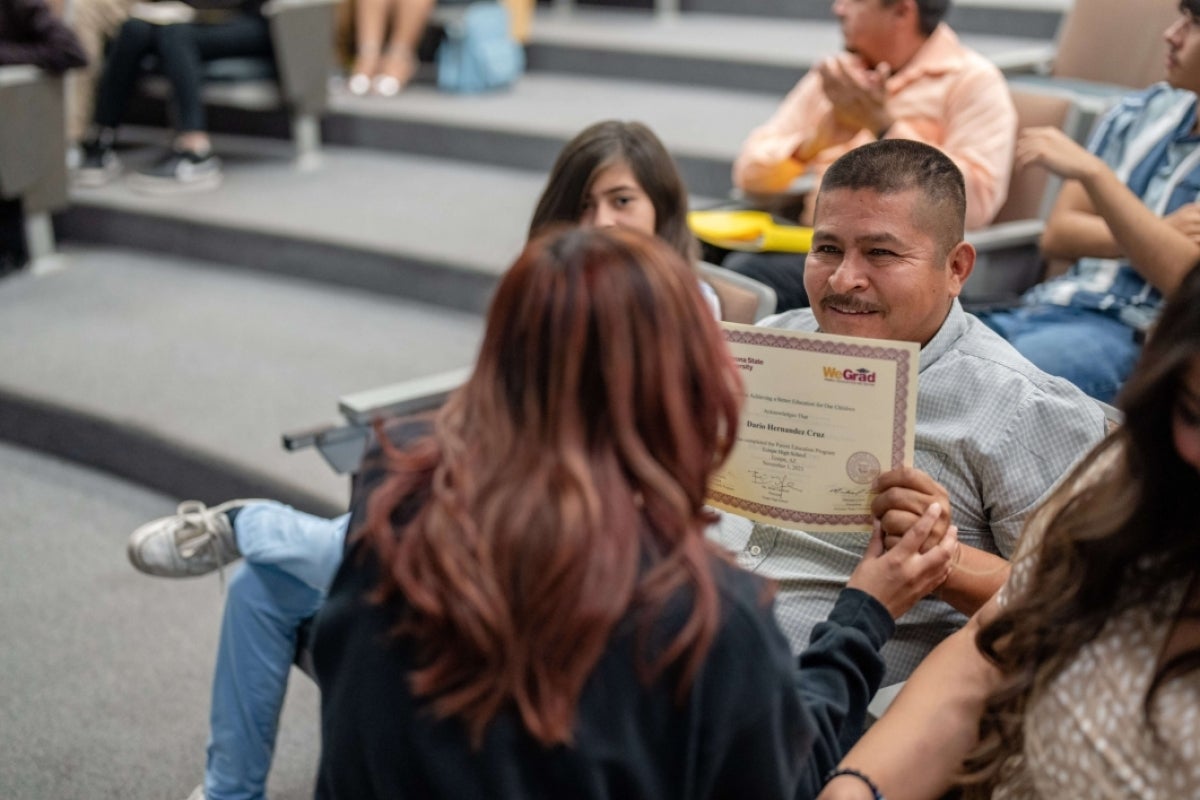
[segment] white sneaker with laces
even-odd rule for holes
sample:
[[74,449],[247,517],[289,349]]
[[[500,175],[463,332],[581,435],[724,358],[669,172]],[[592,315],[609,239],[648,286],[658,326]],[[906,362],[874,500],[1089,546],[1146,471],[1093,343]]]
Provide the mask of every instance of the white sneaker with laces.
[[260,500],[238,498],[209,508],[199,501],[191,500],[180,503],[176,514],[156,519],[141,526],[132,533],[127,546],[128,559],[135,568],[147,574],[166,577],[187,577],[203,575],[216,570],[220,570],[240,557],[232,525],[226,512]]

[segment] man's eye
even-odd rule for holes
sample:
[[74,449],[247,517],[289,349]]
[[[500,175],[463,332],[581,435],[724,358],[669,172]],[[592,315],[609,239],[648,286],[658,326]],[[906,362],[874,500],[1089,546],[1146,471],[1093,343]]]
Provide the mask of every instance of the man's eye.
[[824,254],[836,254],[840,251],[834,245],[819,245],[811,249],[814,252]]
[[880,248],[876,248],[869,251],[869,255],[873,257],[894,257],[896,254],[892,251]]

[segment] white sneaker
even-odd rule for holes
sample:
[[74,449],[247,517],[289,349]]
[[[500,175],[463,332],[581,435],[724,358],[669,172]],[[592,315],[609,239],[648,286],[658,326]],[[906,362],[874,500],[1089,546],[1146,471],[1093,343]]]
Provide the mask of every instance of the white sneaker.
[[189,577],[207,574],[237,560],[241,555],[236,542],[233,527],[226,512],[260,500],[238,499],[209,508],[201,502],[193,500],[181,502],[176,514],[156,519],[141,526],[132,533],[127,546],[128,559],[135,568],[147,574],[166,577]]

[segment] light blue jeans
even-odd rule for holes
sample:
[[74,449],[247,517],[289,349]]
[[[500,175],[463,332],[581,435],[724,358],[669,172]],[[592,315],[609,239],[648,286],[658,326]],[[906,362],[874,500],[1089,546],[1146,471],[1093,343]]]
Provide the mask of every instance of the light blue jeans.
[[1110,404],[1131,372],[1142,346],[1135,340],[1135,330],[1109,315],[1083,308],[1039,304],[979,313],[978,318],[1011,343],[1020,353],[1045,372],[1065,378],[1090,396]]
[[350,515],[327,519],[305,514],[281,503],[263,502],[241,507],[234,521],[236,539],[245,561],[229,582],[213,681],[204,787],[207,800],[258,800],[264,797],[281,712],[300,625],[320,608],[341,560]]

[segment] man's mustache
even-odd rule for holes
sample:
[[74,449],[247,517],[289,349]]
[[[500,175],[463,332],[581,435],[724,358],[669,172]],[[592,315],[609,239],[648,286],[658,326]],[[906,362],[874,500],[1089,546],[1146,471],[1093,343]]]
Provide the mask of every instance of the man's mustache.
[[853,295],[835,294],[825,295],[820,302],[822,309],[832,307],[836,310],[851,313],[859,313],[880,312],[884,309],[876,304],[868,303]]

